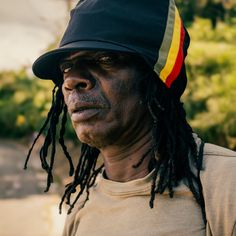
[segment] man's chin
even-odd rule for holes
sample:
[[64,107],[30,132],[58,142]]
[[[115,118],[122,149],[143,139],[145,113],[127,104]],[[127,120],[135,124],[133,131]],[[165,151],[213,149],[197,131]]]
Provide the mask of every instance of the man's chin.
[[89,132],[81,132],[80,130],[76,130],[76,133],[78,138],[81,142],[86,144],[92,147],[94,147],[98,149],[100,149],[112,144],[114,141],[112,135],[104,134],[106,133],[95,132],[94,130]]
[[98,134],[97,135],[92,133],[93,132],[82,132],[76,131],[77,136],[79,140],[83,143],[84,143],[92,147],[99,148],[97,149],[101,148],[103,142],[102,141]]

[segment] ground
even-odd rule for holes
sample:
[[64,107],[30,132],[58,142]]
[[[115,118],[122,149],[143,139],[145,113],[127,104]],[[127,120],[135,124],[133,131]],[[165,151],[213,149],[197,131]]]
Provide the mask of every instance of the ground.
[[54,184],[49,193],[44,193],[46,174],[42,172],[40,162],[34,152],[27,171],[23,170],[24,161],[27,154],[28,146],[15,142],[17,141],[0,140],[0,220],[0,236],[57,236],[61,235],[64,223],[64,219],[66,214],[65,212],[61,215],[59,215],[58,206],[60,199],[58,184]]

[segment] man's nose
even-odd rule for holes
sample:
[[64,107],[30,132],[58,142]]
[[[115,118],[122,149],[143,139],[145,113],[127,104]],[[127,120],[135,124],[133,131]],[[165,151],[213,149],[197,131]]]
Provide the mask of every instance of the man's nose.
[[66,91],[69,91],[76,90],[80,92],[85,92],[91,90],[95,85],[95,80],[91,75],[87,75],[86,77],[82,75],[76,74],[72,74],[74,75],[70,75],[65,78],[63,86]]

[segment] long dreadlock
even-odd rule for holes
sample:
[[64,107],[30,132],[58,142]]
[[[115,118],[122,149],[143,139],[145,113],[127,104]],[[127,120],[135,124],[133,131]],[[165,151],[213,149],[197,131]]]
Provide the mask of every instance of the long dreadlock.
[[[170,90],[166,88],[154,72],[150,72],[148,68],[148,78],[143,79],[140,87],[145,96],[145,101],[153,121],[153,147],[148,151],[153,151],[154,155],[149,164],[150,170],[154,170],[149,205],[153,209],[155,197],[157,193],[161,194],[167,189],[171,198],[174,196],[174,189],[182,179],[185,181],[202,210],[203,220],[206,222],[205,208],[200,179],[200,171],[202,168],[203,144],[201,146],[199,151],[197,151],[197,146],[192,134],[193,132],[186,120],[186,114],[180,99],[172,94]],[[46,191],[48,191],[53,180],[53,168],[56,149],[57,124],[61,121],[59,137],[59,142],[68,161],[70,166],[69,175],[74,177],[72,182],[67,185],[59,206],[60,212],[64,202],[70,206],[68,212],[69,214],[82,194],[86,191],[87,197],[84,203],[89,199],[89,189],[95,182],[97,176],[103,168],[103,165],[97,168],[97,161],[99,154],[99,150],[86,144],[81,144],[81,151],[79,160],[75,170],[75,172],[71,157],[64,142],[65,126],[67,119],[67,107],[64,102],[62,91],[62,84],[60,83],[54,87],[52,95],[52,104],[44,124],[39,132],[30,149],[25,162],[25,169],[27,168],[27,164],[34,146],[41,134],[46,130],[46,135],[43,146],[40,151],[40,156],[42,167],[48,174]],[[142,61],[136,57],[137,69],[147,73],[147,68]],[[143,156],[137,164],[133,166],[135,168],[141,165],[146,156]],[[72,202],[71,195],[76,192],[79,187],[78,193]],[[49,148],[51,148],[51,153],[47,161]],[[194,173],[193,169],[197,169],[197,174]]]
[[[186,113],[179,98],[172,94],[172,92],[163,85],[157,75],[153,72],[150,80],[145,80],[147,84],[147,105],[153,120],[153,136],[154,144],[153,146],[154,158],[150,164],[154,171],[151,192],[150,207],[153,208],[156,193],[162,194],[167,188],[171,199],[174,195],[174,187],[176,187],[181,180],[184,180],[194,196],[194,197],[201,208],[204,222],[206,222],[205,206],[202,191],[202,187],[200,179],[200,170],[202,170],[203,148],[204,142],[201,143],[199,152],[194,138],[192,129],[186,119]],[[157,177],[159,178],[157,182]]]

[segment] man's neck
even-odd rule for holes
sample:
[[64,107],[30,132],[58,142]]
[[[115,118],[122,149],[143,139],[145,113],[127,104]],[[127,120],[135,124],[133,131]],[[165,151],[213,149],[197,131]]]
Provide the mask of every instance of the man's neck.
[[148,165],[151,158],[153,154],[152,149],[152,137],[150,129],[140,137],[133,142],[125,145],[119,146],[113,145],[100,150],[104,160],[105,169],[106,177],[111,180],[119,182],[125,182],[137,179],[146,176],[149,172]]

